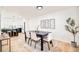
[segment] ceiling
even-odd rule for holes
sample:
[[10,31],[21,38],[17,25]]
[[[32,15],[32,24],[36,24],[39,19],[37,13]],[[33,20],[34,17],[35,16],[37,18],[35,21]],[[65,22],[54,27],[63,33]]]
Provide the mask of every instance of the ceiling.
[[29,17],[33,17],[40,16],[53,12],[51,13],[61,10],[66,9],[72,7],[70,6],[43,6],[45,7],[41,10],[38,10],[34,7],[36,6],[1,6],[1,8],[0,6],[1,10],[5,10],[10,12],[14,12],[20,14],[22,16]]

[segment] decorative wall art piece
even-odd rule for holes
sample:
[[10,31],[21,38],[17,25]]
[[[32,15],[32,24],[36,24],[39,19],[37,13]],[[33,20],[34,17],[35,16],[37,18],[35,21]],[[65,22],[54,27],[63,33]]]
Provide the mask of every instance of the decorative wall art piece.
[[41,20],[40,25],[42,29],[55,29],[55,19],[43,19],[45,20]]

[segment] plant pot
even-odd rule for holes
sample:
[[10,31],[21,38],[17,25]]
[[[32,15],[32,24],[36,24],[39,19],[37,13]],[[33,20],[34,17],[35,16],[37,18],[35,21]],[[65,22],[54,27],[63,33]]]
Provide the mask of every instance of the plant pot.
[[77,43],[73,41],[71,41],[71,45],[74,47],[77,47]]

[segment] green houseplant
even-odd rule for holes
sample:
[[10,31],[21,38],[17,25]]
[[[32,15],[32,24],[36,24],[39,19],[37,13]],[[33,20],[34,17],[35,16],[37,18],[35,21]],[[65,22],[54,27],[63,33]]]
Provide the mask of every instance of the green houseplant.
[[71,44],[74,48],[75,46],[76,48],[77,44],[75,40],[76,34],[79,32],[78,30],[79,26],[76,26],[76,24],[74,20],[75,19],[69,18],[66,20],[67,24],[65,25],[65,29],[71,33],[73,34],[74,40],[72,42],[71,40]]

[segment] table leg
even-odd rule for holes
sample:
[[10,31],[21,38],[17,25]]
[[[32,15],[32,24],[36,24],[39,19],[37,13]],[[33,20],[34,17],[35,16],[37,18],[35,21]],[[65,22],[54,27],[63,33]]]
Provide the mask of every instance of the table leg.
[[41,51],[43,51],[43,37],[41,35]]
[[0,39],[0,52],[2,52],[2,41]]
[[11,39],[9,39],[9,52],[11,52]]

